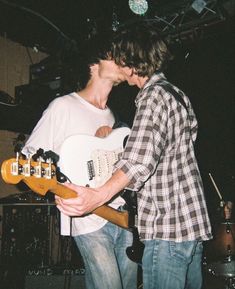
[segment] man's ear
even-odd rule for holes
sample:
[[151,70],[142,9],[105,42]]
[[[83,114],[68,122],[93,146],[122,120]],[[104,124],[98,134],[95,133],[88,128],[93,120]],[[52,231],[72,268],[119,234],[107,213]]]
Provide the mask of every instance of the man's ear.
[[125,68],[124,66],[124,69],[126,73],[129,77],[134,76],[132,75],[136,74],[136,69],[135,68],[131,68],[126,66]]

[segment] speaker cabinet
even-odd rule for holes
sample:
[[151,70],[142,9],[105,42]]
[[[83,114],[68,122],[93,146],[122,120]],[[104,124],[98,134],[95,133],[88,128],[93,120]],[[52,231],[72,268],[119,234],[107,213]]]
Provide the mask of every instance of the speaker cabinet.
[[85,279],[84,275],[60,275],[42,276],[38,275],[40,276],[26,276],[25,283],[25,288],[23,289],[86,289],[85,284]]

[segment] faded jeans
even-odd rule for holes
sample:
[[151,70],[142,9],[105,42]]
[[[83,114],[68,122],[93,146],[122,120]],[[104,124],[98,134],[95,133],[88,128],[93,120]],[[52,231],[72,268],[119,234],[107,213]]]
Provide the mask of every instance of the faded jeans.
[[177,243],[176,242],[159,240],[149,240],[145,241],[145,249],[142,262],[143,276],[143,289],[200,289],[202,285],[202,271],[201,267],[202,251],[203,247],[202,242],[194,241],[189,241]]
[[99,230],[94,232],[74,237],[76,243],[83,258],[86,271],[85,275],[86,285],[86,289],[137,289],[137,264],[131,261],[126,254],[126,248],[132,245],[132,233],[109,222]]

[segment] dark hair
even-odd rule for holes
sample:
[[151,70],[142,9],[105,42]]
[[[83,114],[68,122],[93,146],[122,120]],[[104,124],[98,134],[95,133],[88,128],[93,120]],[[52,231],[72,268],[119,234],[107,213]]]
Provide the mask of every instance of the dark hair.
[[142,76],[146,76],[150,77],[152,75],[157,71],[163,71],[166,67],[168,62],[172,57],[171,53],[170,53],[166,44],[157,28],[155,23],[148,21],[139,21],[126,26],[121,27],[114,36],[112,41],[111,52],[111,58],[119,65],[123,66],[127,66],[136,70],[137,75]]
[[90,71],[90,67],[91,65],[99,63],[100,60],[103,60],[110,59],[110,48],[111,32],[106,31],[101,34],[93,36],[92,38],[85,41],[80,45],[80,50],[76,60],[76,67],[77,65],[76,71],[78,79],[78,89],[81,89],[85,87],[91,76]]

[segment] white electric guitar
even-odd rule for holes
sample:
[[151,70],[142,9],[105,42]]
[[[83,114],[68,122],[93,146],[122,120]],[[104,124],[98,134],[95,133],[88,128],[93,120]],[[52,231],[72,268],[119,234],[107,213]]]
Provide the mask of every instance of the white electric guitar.
[[59,165],[62,172],[70,179],[72,183],[79,185],[93,187],[98,187],[111,177],[113,170],[114,163],[118,161],[122,152],[126,141],[130,132],[130,129],[126,127],[122,127],[114,130],[107,137],[103,138],[79,134],[68,137],[63,143],[60,152],[60,156]]
[[[113,130],[111,134],[105,138],[101,138],[85,135],[75,135],[66,139],[62,145],[60,153],[60,159],[59,163],[61,172],[69,178],[73,183],[85,186],[96,187],[102,184],[112,175],[113,165],[119,158],[122,152],[127,138],[130,132],[129,128],[124,127]],[[2,177],[5,182],[11,184],[16,184],[22,181],[28,185],[33,191],[41,195],[45,195],[49,191],[63,198],[70,198],[77,197],[77,193],[69,189],[58,182],[56,172],[56,166],[52,163],[50,159],[46,161],[39,160],[35,161],[31,159],[26,159],[17,155],[18,157],[6,160],[2,163],[1,170]],[[121,212],[114,209],[109,206],[103,205],[92,212],[105,219],[124,228],[129,228],[129,220],[128,211]]]

